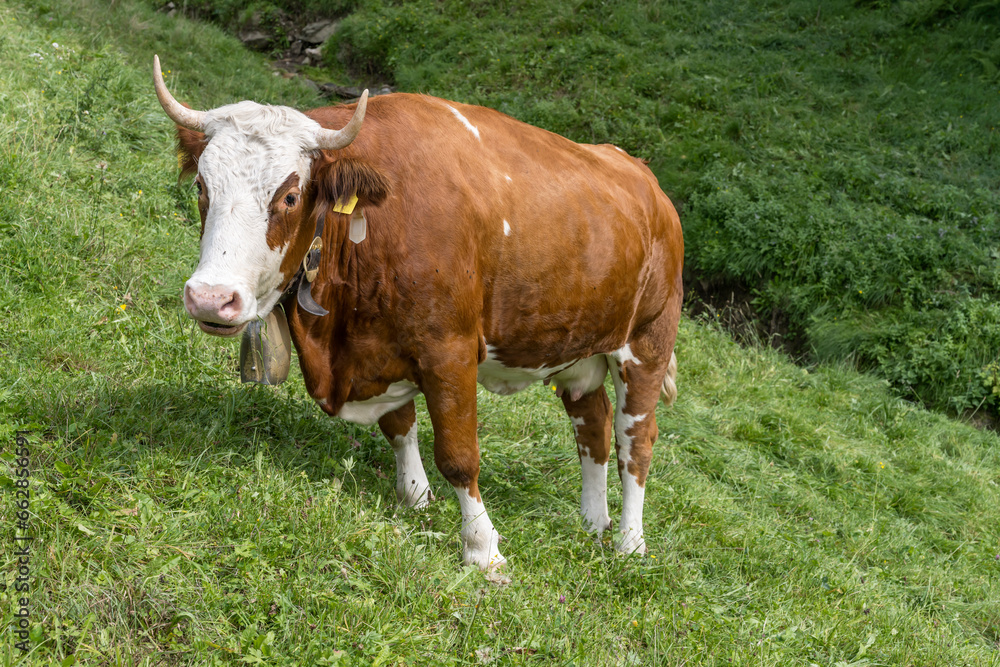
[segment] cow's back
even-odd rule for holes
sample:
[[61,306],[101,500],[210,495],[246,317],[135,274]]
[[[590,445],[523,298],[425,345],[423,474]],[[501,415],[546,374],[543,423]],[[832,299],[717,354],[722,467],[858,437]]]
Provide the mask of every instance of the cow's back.
[[[679,290],[683,245],[677,214],[646,165],[610,145],[582,145],[487,108],[463,105],[425,96],[398,94],[372,99],[361,135],[344,153],[369,160],[389,176],[394,192],[388,201],[367,214],[373,243],[386,245],[385,252],[370,253],[373,260],[394,264],[388,272],[404,283],[412,301],[422,303],[425,322],[432,326],[435,317],[451,317],[446,326],[480,327],[487,343],[516,365],[548,366],[620,347],[634,329],[658,317],[672,292]],[[323,109],[311,114],[325,126],[340,127],[349,110]]]

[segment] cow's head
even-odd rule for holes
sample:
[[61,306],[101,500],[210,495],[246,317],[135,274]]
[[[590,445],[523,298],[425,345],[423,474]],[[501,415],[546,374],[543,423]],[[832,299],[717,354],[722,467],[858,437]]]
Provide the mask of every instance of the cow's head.
[[[246,101],[200,112],[186,107],[172,98],[163,81],[158,57],[154,57],[154,85],[162,107],[179,128],[183,172],[195,173],[202,227],[199,265],[184,287],[184,306],[205,333],[228,336],[238,334],[247,322],[270,312],[293,277],[312,240],[319,199],[344,195],[335,183],[351,180],[350,173],[366,171],[366,166],[350,160],[334,160],[321,151],[343,149],[357,137],[366,111],[367,90],[362,96],[350,121],[340,130],[327,130],[300,112],[287,107],[266,106]],[[388,193],[382,192],[368,197],[369,203],[379,203]]]

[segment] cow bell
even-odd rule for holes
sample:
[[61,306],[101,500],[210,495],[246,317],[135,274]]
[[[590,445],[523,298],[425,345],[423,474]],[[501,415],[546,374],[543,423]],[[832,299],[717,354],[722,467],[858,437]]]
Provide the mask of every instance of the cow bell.
[[246,383],[256,383],[268,385],[277,385],[283,383],[288,377],[291,359],[291,343],[289,329],[284,311],[280,306],[276,306],[263,320],[258,319],[248,323],[242,338],[240,350],[240,364],[241,382]]

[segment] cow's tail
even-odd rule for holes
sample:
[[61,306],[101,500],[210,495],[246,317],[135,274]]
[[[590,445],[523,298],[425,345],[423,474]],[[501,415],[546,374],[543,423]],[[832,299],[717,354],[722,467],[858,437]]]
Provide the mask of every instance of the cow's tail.
[[675,353],[672,352],[671,358],[669,362],[667,371],[662,384],[661,393],[661,397],[665,405],[669,406],[673,404],[677,397],[676,377],[677,371],[677,362]]

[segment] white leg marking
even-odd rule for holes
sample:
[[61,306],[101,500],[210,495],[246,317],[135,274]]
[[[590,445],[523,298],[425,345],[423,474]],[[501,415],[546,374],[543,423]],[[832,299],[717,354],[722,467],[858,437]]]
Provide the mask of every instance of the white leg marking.
[[[633,416],[624,412],[628,387],[621,381],[618,365],[608,360],[616,393],[615,435],[618,448],[618,461],[621,472],[622,490],[622,513],[616,547],[620,552],[627,554],[631,553],[646,554],[646,548],[643,531],[643,521],[644,487],[640,486],[636,477],[628,471],[631,455],[632,438],[627,433],[633,426],[646,418],[645,414]],[[617,352],[625,351],[631,355],[627,345]]]
[[455,487],[462,513],[462,523],[461,536],[463,548],[463,563],[477,565],[480,569],[485,570],[502,566],[507,561],[500,553],[498,548],[499,536],[487,514],[485,507],[481,500],[474,499],[465,488]]
[[580,456],[582,477],[581,513],[583,520],[584,528],[590,532],[600,532],[612,528],[612,523],[608,512],[607,499],[607,461],[603,464],[598,464],[588,455],[584,453]]
[[509,223],[505,218],[503,221],[503,227],[505,236],[509,236],[511,232],[511,228]]
[[582,417],[578,417],[570,416],[570,421],[573,426],[574,430],[574,435],[578,438],[578,431],[579,427],[585,425],[585,419]]
[[418,448],[417,425],[415,421],[408,432],[404,435],[395,436],[392,443],[396,460],[396,490],[397,500],[404,505],[417,509],[426,507],[433,498]]
[[621,552],[627,554],[634,553],[645,554],[647,550],[645,544],[642,524],[643,518],[644,488],[639,485],[635,476],[629,473],[626,468],[622,475],[623,494],[623,506],[619,532],[619,537],[616,541],[616,548]]

